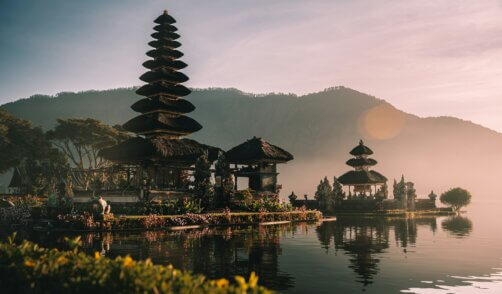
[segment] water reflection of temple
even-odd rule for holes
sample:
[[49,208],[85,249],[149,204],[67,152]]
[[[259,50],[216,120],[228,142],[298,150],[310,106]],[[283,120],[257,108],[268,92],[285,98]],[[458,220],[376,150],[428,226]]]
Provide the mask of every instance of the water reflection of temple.
[[394,240],[404,249],[410,245],[415,245],[417,237],[417,226],[425,225],[430,227],[431,231],[435,231],[437,226],[435,217],[427,218],[372,218],[350,217],[339,217],[336,222],[330,222],[324,223],[317,228],[317,235],[322,247],[329,253],[332,248],[337,252],[340,251],[349,256],[350,268],[355,272],[357,281],[365,287],[373,283],[374,277],[379,272],[380,254],[385,253],[389,246],[391,231],[394,231]]
[[235,275],[248,277],[253,270],[260,278],[260,284],[278,290],[285,290],[294,286],[294,278],[279,269],[279,258],[281,254],[280,237],[285,230],[292,230],[292,227],[271,226],[267,227],[255,227],[216,229],[218,228],[207,228],[200,230],[173,232],[153,231],[123,236],[110,233],[104,233],[89,234],[83,237],[84,249],[92,253],[96,251],[105,253],[110,257],[129,255],[136,259],[149,259],[158,264],[171,264],[177,268],[182,268],[197,273],[201,273],[210,278],[218,278],[225,277],[232,280]]

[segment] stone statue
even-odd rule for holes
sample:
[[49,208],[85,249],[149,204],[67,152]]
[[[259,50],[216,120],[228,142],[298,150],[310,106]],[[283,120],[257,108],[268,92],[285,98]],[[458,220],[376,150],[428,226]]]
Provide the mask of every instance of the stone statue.
[[101,220],[104,216],[106,214],[110,213],[111,209],[111,206],[106,202],[108,201],[104,200],[100,195],[98,198],[93,201],[93,205],[92,208],[95,216],[101,218]]

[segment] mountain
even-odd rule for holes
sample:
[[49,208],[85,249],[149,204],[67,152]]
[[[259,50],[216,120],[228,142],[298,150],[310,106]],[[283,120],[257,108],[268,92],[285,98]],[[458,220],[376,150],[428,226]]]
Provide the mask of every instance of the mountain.
[[[469,189],[476,199],[497,199],[498,195],[496,184],[500,173],[499,168],[502,164],[502,134],[470,122],[450,117],[421,118],[398,110],[384,100],[344,87],[337,87],[302,96],[279,94],[253,95],[233,89],[195,89],[188,98],[198,108],[190,115],[205,127],[191,137],[204,143],[228,149],[253,136],[258,136],[289,151],[295,156],[295,160],[279,167],[279,180],[283,185],[283,197],[294,190],[297,195],[309,194],[311,198],[320,179],[325,176],[339,176],[350,168],[344,162],[350,158],[348,151],[362,139],[376,153],[372,156],[380,163],[374,168],[388,177],[390,188],[394,178],[399,179],[403,173],[406,179],[414,182],[419,195],[423,197],[432,190],[439,193],[450,187],[459,186]],[[139,98],[134,92],[134,88],[100,91],[89,91],[77,93],[61,93],[53,97],[37,95],[0,106],[18,117],[29,120],[47,130],[53,127],[57,118],[74,117],[90,117],[99,119],[109,124],[123,123],[134,116],[134,112],[128,107]]]

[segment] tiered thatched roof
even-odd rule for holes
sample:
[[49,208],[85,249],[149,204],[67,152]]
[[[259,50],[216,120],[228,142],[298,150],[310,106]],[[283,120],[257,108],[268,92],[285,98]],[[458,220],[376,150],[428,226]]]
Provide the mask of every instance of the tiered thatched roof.
[[101,150],[99,155],[109,160],[121,163],[138,164],[153,162],[162,162],[166,164],[180,164],[184,166],[193,164],[204,152],[208,152],[211,162],[216,159],[221,149],[199,143],[189,139],[181,139],[181,137],[200,130],[202,126],[192,118],[182,115],[194,111],[196,106],[180,97],[188,95],[191,91],[180,83],[187,81],[189,77],[178,71],[188,66],[183,62],[176,59],[184,55],[176,49],[182,45],[174,40],[179,38],[179,34],[173,33],[178,30],[173,24],[177,21],[165,11],[154,21],[157,25],[153,28],[156,32],[152,34],[155,39],[148,44],[154,48],[146,53],[154,59],[142,63],[149,71],[143,74],[140,79],[148,83],[138,89],[135,93],[147,97],[138,101],[130,107],[141,114],[125,123],[123,126],[125,130],[144,136],[129,139],[115,146]]
[[364,145],[364,141],[360,140],[359,145],[353,148],[350,152],[351,155],[358,156],[365,155],[369,155],[373,154],[373,151],[371,149]]
[[182,52],[175,49],[182,46],[177,40],[180,36],[176,33],[177,29],[173,24],[177,21],[165,11],[154,21],[156,25],[152,37],[156,39],[148,44],[154,48],[147,52],[147,56],[154,58],[142,64],[149,70],[139,78],[147,84],[139,88],[135,93],[147,97],[133,104],[132,109],[142,114],[124,124],[124,129],[147,137],[161,135],[167,135],[173,138],[190,134],[201,129],[201,125],[194,120],[183,115],[194,110],[196,108],[190,103],[180,98],[189,95],[192,91],[180,84],[189,80],[186,75],[178,71],[187,65],[177,59],[183,56]]
[[344,185],[354,185],[377,184],[382,184],[386,182],[387,178],[378,172],[368,169],[372,166],[376,165],[377,161],[371,158],[366,157],[374,152],[366,146],[364,144],[362,140],[360,140],[359,144],[350,151],[350,154],[356,156],[348,160],[346,164],[355,168],[355,170],[349,171],[344,174],[338,178],[339,182]]
[[338,180],[341,184],[346,185],[374,184],[382,184],[386,182],[387,178],[381,174],[377,172],[372,170],[368,171],[364,170],[360,170],[356,171],[354,170],[346,173],[339,177]]
[[227,159],[230,163],[245,164],[250,164],[260,162],[285,162],[289,161],[293,159],[293,155],[281,148],[277,146],[271,144],[260,138],[254,137],[245,142],[227,151],[225,155]]
[[377,163],[377,161],[371,158],[351,158],[345,163],[348,165],[353,167],[372,166],[376,165]]
[[167,136],[157,136],[146,138],[138,137],[132,138],[112,147],[101,150],[99,155],[116,162],[127,163],[137,163],[151,161],[155,162],[166,161],[170,161],[181,162],[189,164],[195,163],[196,159],[201,156],[204,152],[208,152],[209,158],[212,161],[216,160],[219,152],[223,152],[221,149],[207,145],[198,143],[197,141],[189,139],[173,139]]

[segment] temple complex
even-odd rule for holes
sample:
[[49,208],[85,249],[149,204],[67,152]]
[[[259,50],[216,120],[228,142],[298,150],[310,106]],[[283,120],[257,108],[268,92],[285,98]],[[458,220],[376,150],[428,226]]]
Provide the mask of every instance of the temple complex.
[[350,154],[355,157],[350,159],[345,163],[354,168],[354,170],[346,172],[337,179],[343,185],[348,187],[349,196],[356,195],[365,197],[375,195],[377,191],[377,187],[383,185],[387,182],[387,178],[378,172],[370,169],[373,166],[377,164],[377,160],[367,157],[373,154],[373,151],[365,145],[361,139],[359,144],[350,151]]
[[[139,114],[124,124],[123,128],[137,136],[109,148],[102,149],[99,155],[115,164],[115,168],[127,178],[127,189],[120,191],[122,196],[126,190],[134,194],[139,190],[141,196],[146,193],[169,198],[175,195],[186,197],[192,192],[195,166],[198,159],[207,155],[207,166],[211,167],[219,155],[223,155],[228,163],[235,165],[229,171],[235,179],[235,189],[237,189],[237,178],[248,178],[248,188],[254,195],[269,194],[278,195],[281,186],[277,184],[277,163],[284,163],[294,158],[290,153],[261,139],[255,137],[225,152],[219,148],[206,145],[184,137],[202,129],[198,122],[186,115],[195,109],[194,105],[183,98],[192,92],[181,83],[188,81],[188,77],[180,71],[188,65],[178,59],[184,55],[177,49],[182,45],[176,40],[180,37],[176,32],[175,19],[165,11],[155,21],[154,32],[151,36],[155,39],[148,44],[154,48],[146,53],[151,59],[142,64],[149,70],[139,78],[146,83],[135,92],[144,97],[130,107]],[[214,169],[206,171],[211,177]],[[217,178],[221,181],[221,175]]]

